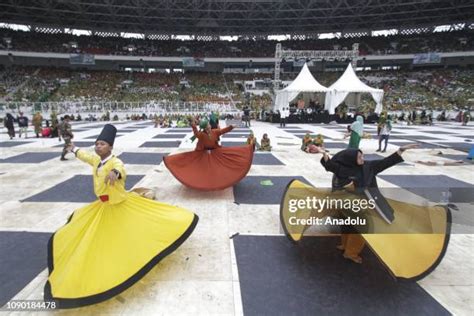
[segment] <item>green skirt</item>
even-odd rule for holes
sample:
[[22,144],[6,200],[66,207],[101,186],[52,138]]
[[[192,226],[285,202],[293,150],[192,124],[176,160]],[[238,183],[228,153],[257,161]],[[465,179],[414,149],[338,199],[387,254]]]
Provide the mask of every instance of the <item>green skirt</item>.
[[359,149],[359,145],[361,140],[361,136],[357,133],[353,131],[352,130],[349,142],[348,148]]

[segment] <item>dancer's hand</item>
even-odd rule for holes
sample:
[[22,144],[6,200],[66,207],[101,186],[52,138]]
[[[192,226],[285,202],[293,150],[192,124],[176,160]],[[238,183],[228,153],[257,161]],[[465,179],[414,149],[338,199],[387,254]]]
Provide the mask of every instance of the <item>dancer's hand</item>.
[[420,146],[417,144],[406,144],[408,145],[401,146],[397,152],[400,156],[402,155],[404,151],[410,149],[417,148]]
[[118,177],[117,173],[113,171],[109,171],[111,172],[106,176],[105,180],[105,184],[115,185],[113,184],[117,181]]

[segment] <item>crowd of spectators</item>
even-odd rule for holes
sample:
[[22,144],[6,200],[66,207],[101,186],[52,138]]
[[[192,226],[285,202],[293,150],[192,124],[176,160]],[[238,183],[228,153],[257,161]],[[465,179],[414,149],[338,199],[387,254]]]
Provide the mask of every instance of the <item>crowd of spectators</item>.
[[35,68],[27,67],[12,67],[6,68],[0,65],[0,98],[6,97],[6,96],[14,93],[21,84],[25,82],[25,78],[26,79],[30,78],[31,76],[36,70]]
[[244,102],[258,106],[271,106],[271,99],[270,95],[260,96],[245,93],[243,86],[233,83],[252,79],[251,75],[238,74],[230,75],[203,73],[151,73],[116,71],[89,71],[60,68],[46,68],[10,67],[8,68],[0,68],[0,91],[4,91],[0,97],[3,101],[26,102],[106,102],[114,101],[121,102],[146,102],[150,101],[175,102],[205,102],[240,103]]
[[[252,75],[211,73],[148,73],[117,71],[91,71],[51,68],[12,67],[0,69],[0,97],[5,101],[54,102],[58,101],[67,102],[185,102],[240,104],[247,104],[253,109],[269,108],[272,104],[272,88],[260,95],[254,94],[241,84],[246,80],[252,80]],[[466,68],[455,68],[457,69],[368,71],[357,73],[361,80],[372,87],[384,89],[384,106],[389,109],[396,110],[414,107],[426,107],[438,109],[446,109],[465,106],[474,100],[474,69]],[[342,73],[330,72],[312,73],[320,83],[328,87],[338,79]],[[373,107],[374,103],[369,94],[362,94],[361,107]],[[296,73],[282,75],[285,80],[295,79]]]
[[[0,49],[6,49],[18,51],[28,51],[70,53],[84,53],[108,55],[163,56],[216,57],[274,57],[277,40],[255,40],[242,38],[236,41],[230,41],[166,40],[159,40],[113,37],[87,36],[78,36],[70,34],[52,34],[16,31],[5,29],[0,29]],[[360,55],[382,55],[386,54],[464,51],[474,50],[473,30],[462,30],[458,31],[418,34],[412,35],[370,36],[351,38],[317,39],[291,40],[280,41],[284,49],[301,50],[351,50],[354,43],[359,43]]]
[[[439,109],[451,109],[466,106],[474,100],[474,70],[470,69],[444,69],[440,70],[408,71],[396,71],[372,73],[366,75],[362,74],[358,76],[369,85],[384,89],[384,103],[387,108],[393,110],[400,110],[413,107]],[[362,104],[370,103],[368,95],[365,95]]]

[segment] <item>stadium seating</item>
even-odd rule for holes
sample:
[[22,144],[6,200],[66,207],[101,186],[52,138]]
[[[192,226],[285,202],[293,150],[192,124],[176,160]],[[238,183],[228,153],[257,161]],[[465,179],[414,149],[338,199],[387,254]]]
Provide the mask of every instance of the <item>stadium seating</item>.
[[[275,47],[278,41],[270,40],[240,40],[231,42],[221,41],[192,41],[170,40],[148,40],[128,38],[87,36],[76,36],[68,34],[49,34],[25,32],[0,29],[0,49],[8,49],[18,51],[29,51],[71,53],[83,53],[115,55],[152,56],[181,56],[204,57],[274,57]],[[368,37],[325,39],[288,40],[280,42],[284,48],[296,50],[317,50],[352,49],[352,43],[359,43],[360,55],[380,55],[402,53],[468,51],[474,49],[473,30],[462,30],[449,32],[425,34]]]

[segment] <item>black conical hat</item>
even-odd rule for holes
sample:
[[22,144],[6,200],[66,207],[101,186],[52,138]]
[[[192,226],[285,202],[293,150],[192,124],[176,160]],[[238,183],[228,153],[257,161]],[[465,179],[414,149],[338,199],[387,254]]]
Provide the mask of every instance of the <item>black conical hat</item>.
[[96,141],[101,140],[106,142],[110,145],[113,146],[117,131],[116,127],[110,124],[106,124],[100,134],[96,140]]

